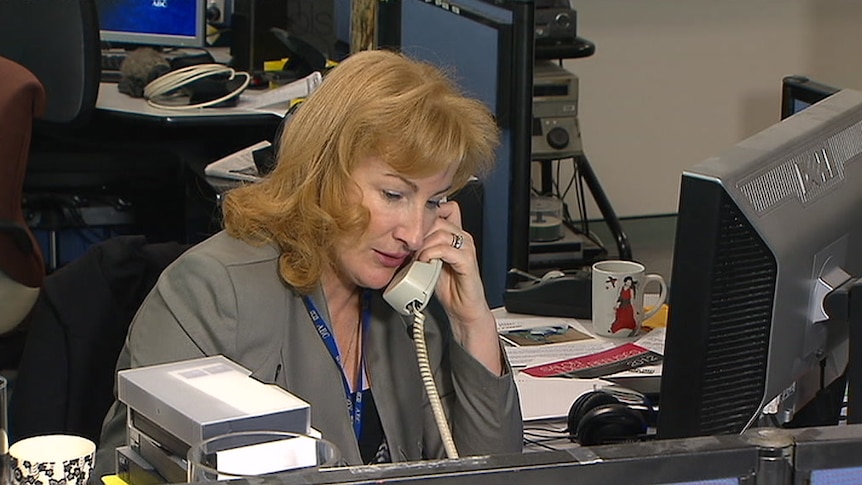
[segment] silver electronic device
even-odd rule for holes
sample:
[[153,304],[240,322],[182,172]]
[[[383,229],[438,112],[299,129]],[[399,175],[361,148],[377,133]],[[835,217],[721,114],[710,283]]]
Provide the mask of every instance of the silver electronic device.
[[[532,152],[532,160],[539,162],[570,159],[583,153],[578,118],[578,77],[551,60],[536,60],[534,66]],[[533,237],[534,231],[545,228],[533,227],[538,221],[535,217],[539,210],[532,207],[531,201],[531,239],[529,245],[529,270],[534,271],[544,271],[550,269],[571,269],[581,267],[584,261],[589,261],[601,252],[601,248],[588,239],[576,233],[568,226],[562,223],[562,213],[556,216],[560,222],[554,237]]]
[[534,67],[532,147],[532,160],[548,160],[569,158],[582,152],[581,137],[578,122],[578,80],[577,76],[550,60],[536,60]]
[[185,458],[191,446],[205,439],[231,432],[269,430],[311,434],[316,433],[311,426],[310,405],[277,385],[264,383],[252,377],[251,371],[221,355],[141,367],[119,371],[117,379],[118,399],[127,406],[127,448],[116,456],[118,471],[130,478],[129,485],[152,485],[151,477],[162,478],[157,483],[176,483],[185,481],[187,469]]

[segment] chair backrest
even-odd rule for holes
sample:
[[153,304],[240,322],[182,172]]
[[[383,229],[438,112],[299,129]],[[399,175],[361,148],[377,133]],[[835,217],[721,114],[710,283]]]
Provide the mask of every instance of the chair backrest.
[[34,73],[44,86],[47,96],[47,104],[42,121],[76,125],[85,123],[94,111],[99,88],[101,69],[101,55],[98,17],[94,0],[18,0],[12,1],[0,1],[0,55],[16,61]]
[[29,152],[34,117],[41,114],[45,106],[45,94],[42,86],[32,72],[15,62],[0,56],[0,301],[3,307],[0,313],[0,336],[16,327],[27,314],[35,301],[45,276],[43,259],[35,238],[28,228],[22,209],[22,193]]
[[114,400],[115,365],[124,343],[128,327],[135,313],[163,270],[190,246],[172,242],[148,243],[144,236],[118,236],[92,246],[84,255],[48,276],[33,312],[9,405],[10,442],[30,436],[59,433],[78,434],[98,443],[103,419]]
[[[32,130],[54,133],[62,128],[74,128],[85,124],[94,113],[99,88],[101,59],[98,16],[94,0],[16,0],[0,2],[0,56],[5,57],[0,83],[4,92],[19,88],[13,84],[21,77],[11,78],[5,72],[12,69],[10,62],[24,67],[32,81],[39,85],[38,104],[40,116],[33,122],[33,102],[23,102],[29,111],[26,117],[19,113],[7,112],[12,106],[4,106],[0,129],[0,215],[0,223],[6,228],[0,242],[0,270],[7,276],[0,283],[15,294],[4,299],[4,308],[0,315],[0,335],[27,311],[35,298],[33,289],[40,286],[44,277],[43,258],[36,241],[29,232],[21,210],[23,190]],[[8,312],[6,306],[15,302],[17,308]],[[14,281],[24,285],[15,288]],[[22,130],[26,130],[26,137],[22,137]]]

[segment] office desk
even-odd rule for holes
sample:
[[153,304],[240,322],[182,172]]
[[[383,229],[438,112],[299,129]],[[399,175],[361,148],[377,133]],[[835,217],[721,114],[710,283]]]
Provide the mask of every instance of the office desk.
[[169,110],[151,106],[142,98],[134,98],[119,91],[116,83],[101,83],[96,104],[97,109],[106,114],[143,122],[174,126],[251,125],[269,124],[276,120],[280,120],[289,107],[289,102],[271,105],[264,109],[256,108],[255,99],[265,92],[246,89],[241,95],[235,107],[212,107],[184,110]]
[[[121,229],[125,232],[144,234],[154,242],[169,240],[192,243],[200,241],[219,229],[219,222],[213,215],[217,213],[215,192],[204,180],[204,168],[207,164],[254,142],[273,137],[282,119],[281,106],[268,111],[244,109],[258,93],[252,92],[234,108],[208,108],[184,111],[163,110],[149,106],[145,100],[130,97],[118,91],[116,84],[103,83],[100,88],[96,113],[86,125],[73,131],[45,130],[34,137],[33,150],[24,189],[29,194],[71,195],[91,200],[107,197],[128,202],[134,213],[134,223]],[[90,226],[60,221],[69,240],[80,239],[81,229]],[[71,258],[61,258],[61,264],[81,254],[78,245],[69,243],[65,252]]]
[[[563,450],[407,463],[326,469],[273,476],[267,483],[282,484],[397,484],[420,483],[427,485],[568,484],[572,483],[649,485],[670,484],[732,485],[751,484],[799,485],[805,483],[858,483],[862,462],[862,425],[791,430],[753,429],[741,435],[728,435],[586,447],[575,447]],[[823,482],[811,481],[816,472],[833,472],[821,478]]]
[[289,101],[269,105],[264,108],[258,108],[258,98],[267,92],[248,90],[242,93],[235,107],[212,107],[184,110],[170,110],[151,106],[142,98],[134,98],[118,91],[116,83],[101,83],[97,102],[97,130],[130,142],[144,141],[183,147],[184,151],[195,145],[205,148],[199,160],[189,161],[195,173],[203,178],[203,168],[209,163],[250,144],[266,139],[271,139],[288,108]]

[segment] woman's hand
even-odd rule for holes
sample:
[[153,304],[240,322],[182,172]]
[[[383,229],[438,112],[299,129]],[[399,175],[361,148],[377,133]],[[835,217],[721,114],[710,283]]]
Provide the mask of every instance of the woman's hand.
[[479,269],[476,249],[472,236],[462,229],[460,208],[456,202],[450,201],[440,206],[438,219],[425,239],[425,244],[419,255],[420,260],[440,259],[444,261],[443,269],[435,291],[449,317],[454,336],[463,347],[492,372],[501,375],[503,368],[502,360],[495,320],[488,306]]

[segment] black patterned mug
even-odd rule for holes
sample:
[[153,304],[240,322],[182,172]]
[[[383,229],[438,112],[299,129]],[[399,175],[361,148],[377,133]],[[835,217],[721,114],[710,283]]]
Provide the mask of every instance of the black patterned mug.
[[88,439],[72,435],[55,434],[30,437],[13,443],[9,448],[9,457],[11,485],[87,485],[92,472],[96,445]]

